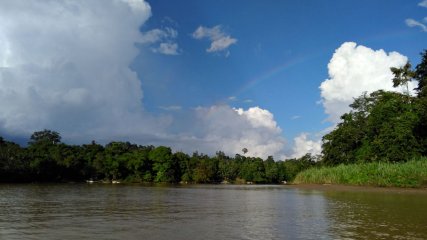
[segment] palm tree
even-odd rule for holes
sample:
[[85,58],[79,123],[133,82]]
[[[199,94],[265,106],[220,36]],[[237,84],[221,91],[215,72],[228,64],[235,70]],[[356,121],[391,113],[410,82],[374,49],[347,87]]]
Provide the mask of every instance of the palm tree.
[[393,72],[394,78],[392,79],[393,83],[393,87],[397,87],[402,85],[406,86],[406,95],[408,96],[408,100],[410,95],[409,88],[409,82],[415,77],[415,73],[412,69],[411,71],[411,65],[408,61],[403,67],[399,68],[392,67],[391,70]]

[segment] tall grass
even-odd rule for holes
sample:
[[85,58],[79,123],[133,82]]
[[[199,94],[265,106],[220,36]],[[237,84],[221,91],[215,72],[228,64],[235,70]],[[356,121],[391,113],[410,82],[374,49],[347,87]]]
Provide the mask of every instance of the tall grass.
[[336,184],[357,185],[370,186],[393,187],[418,187],[427,186],[427,157],[423,157],[421,158],[402,163],[371,163],[344,165],[340,165],[333,167],[312,168],[299,173],[294,180],[294,184]]

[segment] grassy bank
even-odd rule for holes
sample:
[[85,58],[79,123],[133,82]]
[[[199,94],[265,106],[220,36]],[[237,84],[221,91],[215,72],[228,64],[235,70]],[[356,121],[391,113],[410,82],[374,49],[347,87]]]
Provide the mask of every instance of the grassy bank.
[[356,185],[371,186],[394,187],[421,187],[427,185],[427,156],[419,159],[413,160],[403,163],[372,163],[345,165],[340,165],[333,167],[312,168],[299,173],[296,177],[294,181],[295,184],[337,184]]

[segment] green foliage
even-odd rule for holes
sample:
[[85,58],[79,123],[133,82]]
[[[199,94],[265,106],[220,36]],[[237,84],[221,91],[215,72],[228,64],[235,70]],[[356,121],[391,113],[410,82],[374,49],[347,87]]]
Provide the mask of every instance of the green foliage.
[[298,173],[306,169],[308,169],[314,166],[315,166],[317,158],[311,155],[311,154],[307,154],[302,157],[298,159],[293,159],[285,161],[282,163],[284,170],[284,172],[282,169],[283,175],[281,181],[291,181],[296,177]]
[[126,161],[126,168],[128,169],[130,177],[135,181],[145,181],[150,182],[152,179],[152,162],[149,158],[149,153],[154,147],[150,146],[148,147],[140,147],[124,154],[122,158],[125,163]]
[[264,161],[265,177],[266,182],[273,183],[278,183],[280,182],[280,178],[279,171],[280,171],[279,166],[280,165],[276,164],[272,156],[270,156]]
[[245,159],[242,164],[240,170],[238,177],[247,181],[257,183],[264,183],[266,182],[265,175],[265,170],[263,160],[259,158],[245,158]]
[[198,159],[198,163],[194,171],[194,175],[193,176],[195,182],[200,183],[215,183],[219,181],[218,170],[218,159],[216,158],[210,158],[206,155],[200,155],[194,156],[193,154],[193,158],[197,157]]
[[357,156],[359,162],[380,161],[398,162],[407,160],[419,155],[419,147],[415,135],[414,130],[419,121],[419,118],[413,109],[413,105],[406,102],[407,97],[401,94],[390,92],[384,92],[381,91],[370,94],[376,98],[376,103],[367,118],[367,124],[365,130],[365,135],[362,146],[370,150],[364,152]]
[[427,185],[427,158],[419,158],[403,163],[387,163],[379,162],[354,164],[346,165],[342,164],[334,167],[311,168],[300,173],[295,178],[294,183],[299,184],[336,184],[359,185],[365,185],[387,187],[419,187]]
[[365,94],[356,99],[351,106],[354,109],[349,113],[342,115],[342,122],[338,124],[335,130],[323,137],[323,163],[328,165],[347,164],[359,162],[367,162],[378,161],[395,162],[404,161],[420,155],[424,152],[423,143],[425,136],[420,136],[421,133],[425,134],[425,123],[420,119],[425,118],[426,108],[423,108],[422,100],[395,92],[386,92],[381,90],[372,93],[368,96]]
[[31,176],[26,175],[29,171],[29,165],[25,158],[25,153],[20,147],[20,146],[12,142],[5,141],[1,136],[0,139],[0,182],[15,182],[24,181]]
[[412,81],[415,76],[415,72],[411,70],[411,65],[408,61],[402,68],[398,68],[392,67],[391,70],[394,76],[393,80],[392,78],[393,83],[393,87],[396,87],[404,85],[406,88],[406,95],[410,96],[409,87],[409,82]]
[[152,150],[149,154],[149,158],[153,163],[153,170],[155,175],[154,180],[156,182],[167,182],[169,183],[178,182],[179,178],[179,166],[176,160],[173,156],[170,148],[161,146]]
[[45,129],[46,130],[34,132],[32,135],[31,134],[29,145],[40,144],[56,144],[60,143],[61,139],[61,138],[58,132]]
[[161,146],[140,146],[126,142],[111,142],[104,146],[98,144],[94,141],[89,144],[84,144],[80,146],[61,143],[59,134],[49,130],[33,133],[30,145],[25,149],[14,143],[6,141],[0,137],[0,182],[26,182],[30,181],[47,182],[63,182],[74,181],[81,182],[89,179],[107,181],[118,180],[130,182],[152,182],[175,183],[179,182],[192,183],[218,183],[222,182],[237,183],[251,182],[256,183],[278,183],[291,180],[299,172],[314,165],[315,158],[310,155],[287,161],[275,161],[271,156],[266,159],[248,157],[237,154],[233,159],[219,151],[213,157],[195,152],[190,156],[182,152],[173,153],[169,147]]
[[419,94],[417,95],[420,97],[427,97],[427,87],[426,89],[427,83],[427,49],[422,53],[421,54],[422,58],[420,64],[417,65],[415,69],[415,78],[418,82],[418,87],[415,89],[417,90]]

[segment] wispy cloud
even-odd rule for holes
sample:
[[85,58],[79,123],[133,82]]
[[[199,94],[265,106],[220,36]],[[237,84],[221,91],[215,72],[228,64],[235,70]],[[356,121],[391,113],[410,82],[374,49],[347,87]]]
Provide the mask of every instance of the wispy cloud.
[[233,101],[237,100],[237,97],[235,96],[231,96],[227,98],[229,99],[227,100]]
[[160,53],[166,55],[179,55],[178,43],[169,43],[165,42],[167,43],[160,43],[159,47],[155,48],[152,48],[152,51],[158,53]]
[[[412,27],[417,27],[422,28],[420,29],[424,32],[427,32],[427,26],[424,24],[420,22],[413,19],[406,19],[405,22],[407,26]],[[426,18],[424,18],[424,21],[426,21]]]
[[180,53],[179,46],[175,41],[178,36],[178,32],[174,28],[167,27],[163,29],[153,29],[142,34],[141,38],[140,43],[145,44],[152,46],[151,48],[152,52],[159,53],[167,55],[179,55]]
[[425,7],[427,8],[427,0],[424,0],[419,3],[418,2],[418,6]]
[[[210,48],[206,49],[206,51],[210,53],[214,52],[218,52],[227,50],[230,46],[236,43],[237,43],[237,39],[232,37],[224,32],[222,29],[221,25],[218,25],[211,28],[205,27],[203,26],[199,26],[192,34],[193,38],[198,39],[208,38],[211,42]],[[226,56],[230,55],[229,54],[229,51],[227,51]]]
[[297,115],[295,115],[291,117],[291,120],[296,120],[301,118],[301,116]]
[[177,105],[173,105],[169,106],[159,106],[160,109],[167,111],[178,111],[182,109],[182,107]]
[[252,103],[254,101],[250,99],[247,99],[242,102],[247,103]]

